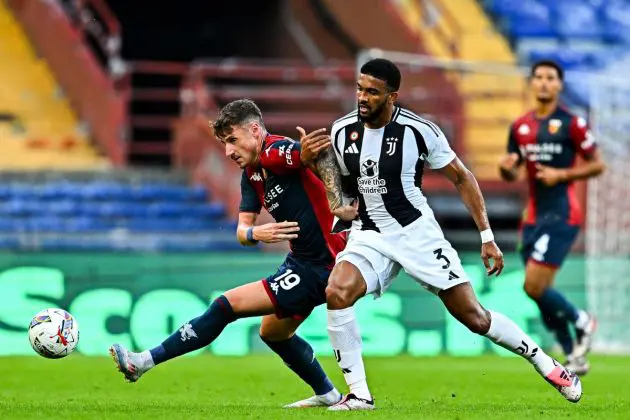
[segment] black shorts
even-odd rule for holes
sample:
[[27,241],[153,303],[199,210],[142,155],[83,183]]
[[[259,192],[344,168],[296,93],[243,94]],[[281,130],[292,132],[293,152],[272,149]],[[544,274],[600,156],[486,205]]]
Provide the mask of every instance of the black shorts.
[[273,303],[278,318],[306,319],[315,307],[326,301],[325,292],[331,270],[330,267],[304,262],[288,254],[283,264],[279,267],[277,272],[263,280],[264,287]]
[[568,254],[579,233],[579,226],[572,225],[562,222],[547,223],[527,224],[523,226],[520,252],[525,265],[530,260],[556,268],[560,267]]

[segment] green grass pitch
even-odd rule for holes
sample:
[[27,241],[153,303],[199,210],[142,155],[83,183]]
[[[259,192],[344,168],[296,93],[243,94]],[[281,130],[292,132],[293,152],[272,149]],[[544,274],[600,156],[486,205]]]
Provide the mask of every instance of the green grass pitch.
[[[372,412],[332,413],[322,409],[285,410],[282,405],[310,395],[310,391],[273,355],[261,355],[238,358],[223,358],[208,356],[185,358],[169,362],[153,370],[134,384],[125,383],[110,359],[72,355],[66,359],[50,360],[37,357],[0,357],[0,419],[123,419],[294,419],[356,417],[394,420],[406,418],[487,419],[545,418],[554,419],[630,419],[630,357],[592,356],[592,372],[583,379],[584,395],[578,404],[568,403],[536,374],[532,367],[521,359],[490,356],[475,358],[415,358],[404,356],[393,358],[366,358],[368,376],[378,409]],[[343,379],[333,358],[322,358],[322,364],[340,389],[344,389]]]

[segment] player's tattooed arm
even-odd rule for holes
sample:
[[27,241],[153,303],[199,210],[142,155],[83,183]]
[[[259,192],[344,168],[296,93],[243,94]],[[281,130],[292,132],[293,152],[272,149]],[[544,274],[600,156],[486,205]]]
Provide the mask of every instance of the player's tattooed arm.
[[341,172],[337,160],[331,147],[330,147],[320,152],[315,163],[315,169],[318,176],[323,182],[325,187],[330,210],[334,212],[341,207],[343,203],[342,184]]
[[316,172],[324,184],[330,209],[333,214],[340,219],[346,221],[350,221],[355,220],[358,216],[358,201],[344,205],[343,196],[343,179],[340,167],[332,147],[330,147],[320,153],[316,162]]

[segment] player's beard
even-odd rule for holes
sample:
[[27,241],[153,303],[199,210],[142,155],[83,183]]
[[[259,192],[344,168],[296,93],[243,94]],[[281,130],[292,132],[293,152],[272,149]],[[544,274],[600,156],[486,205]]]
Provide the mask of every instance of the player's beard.
[[556,99],[552,96],[539,96],[535,99],[540,103],[544,104],[548,104],[554,101]]
[[[384,101],[380,104],[365,116],[362,116],[358,111],[358,116],[360,121],[364,123],[372,123],[379,119],[379,118],[385,110],[387,102],[388,101]],[[359,110],[359,102],[357,106]]]

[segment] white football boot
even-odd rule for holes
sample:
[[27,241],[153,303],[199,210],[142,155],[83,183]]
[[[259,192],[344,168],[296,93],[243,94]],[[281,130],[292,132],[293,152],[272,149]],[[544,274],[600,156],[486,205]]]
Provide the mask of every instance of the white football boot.
[[346,395],[337,403],[329,407],[328,410],[333,411],[340,411],[363,410],[374,410],[375,408],[374,399],[370,400],[359,398],[351,393]]
[[282,408],[304,408],[325,407],[329,407],[339,402],[343,399],[343,395],[338,394],[338,398],[334,399],[327,397],[327,395],[315,395],[305,399],[286,405]]
[[144,364],[139,353],[135,353],[131,352],[123,346],[119,344],[114,344],[109,348],[109,352],[113,359],[117,367],[118,371],[122,373],[128,382],[136,382],[145,372],[149,370],[148,368],[144,368]]
[[554,360],[556,366],[552,372],[544,378],[565,397],[564,398],[571,402],[575,403],[579,401],[582,395],[582,385],[578,375],[569,371],[563,366]]

